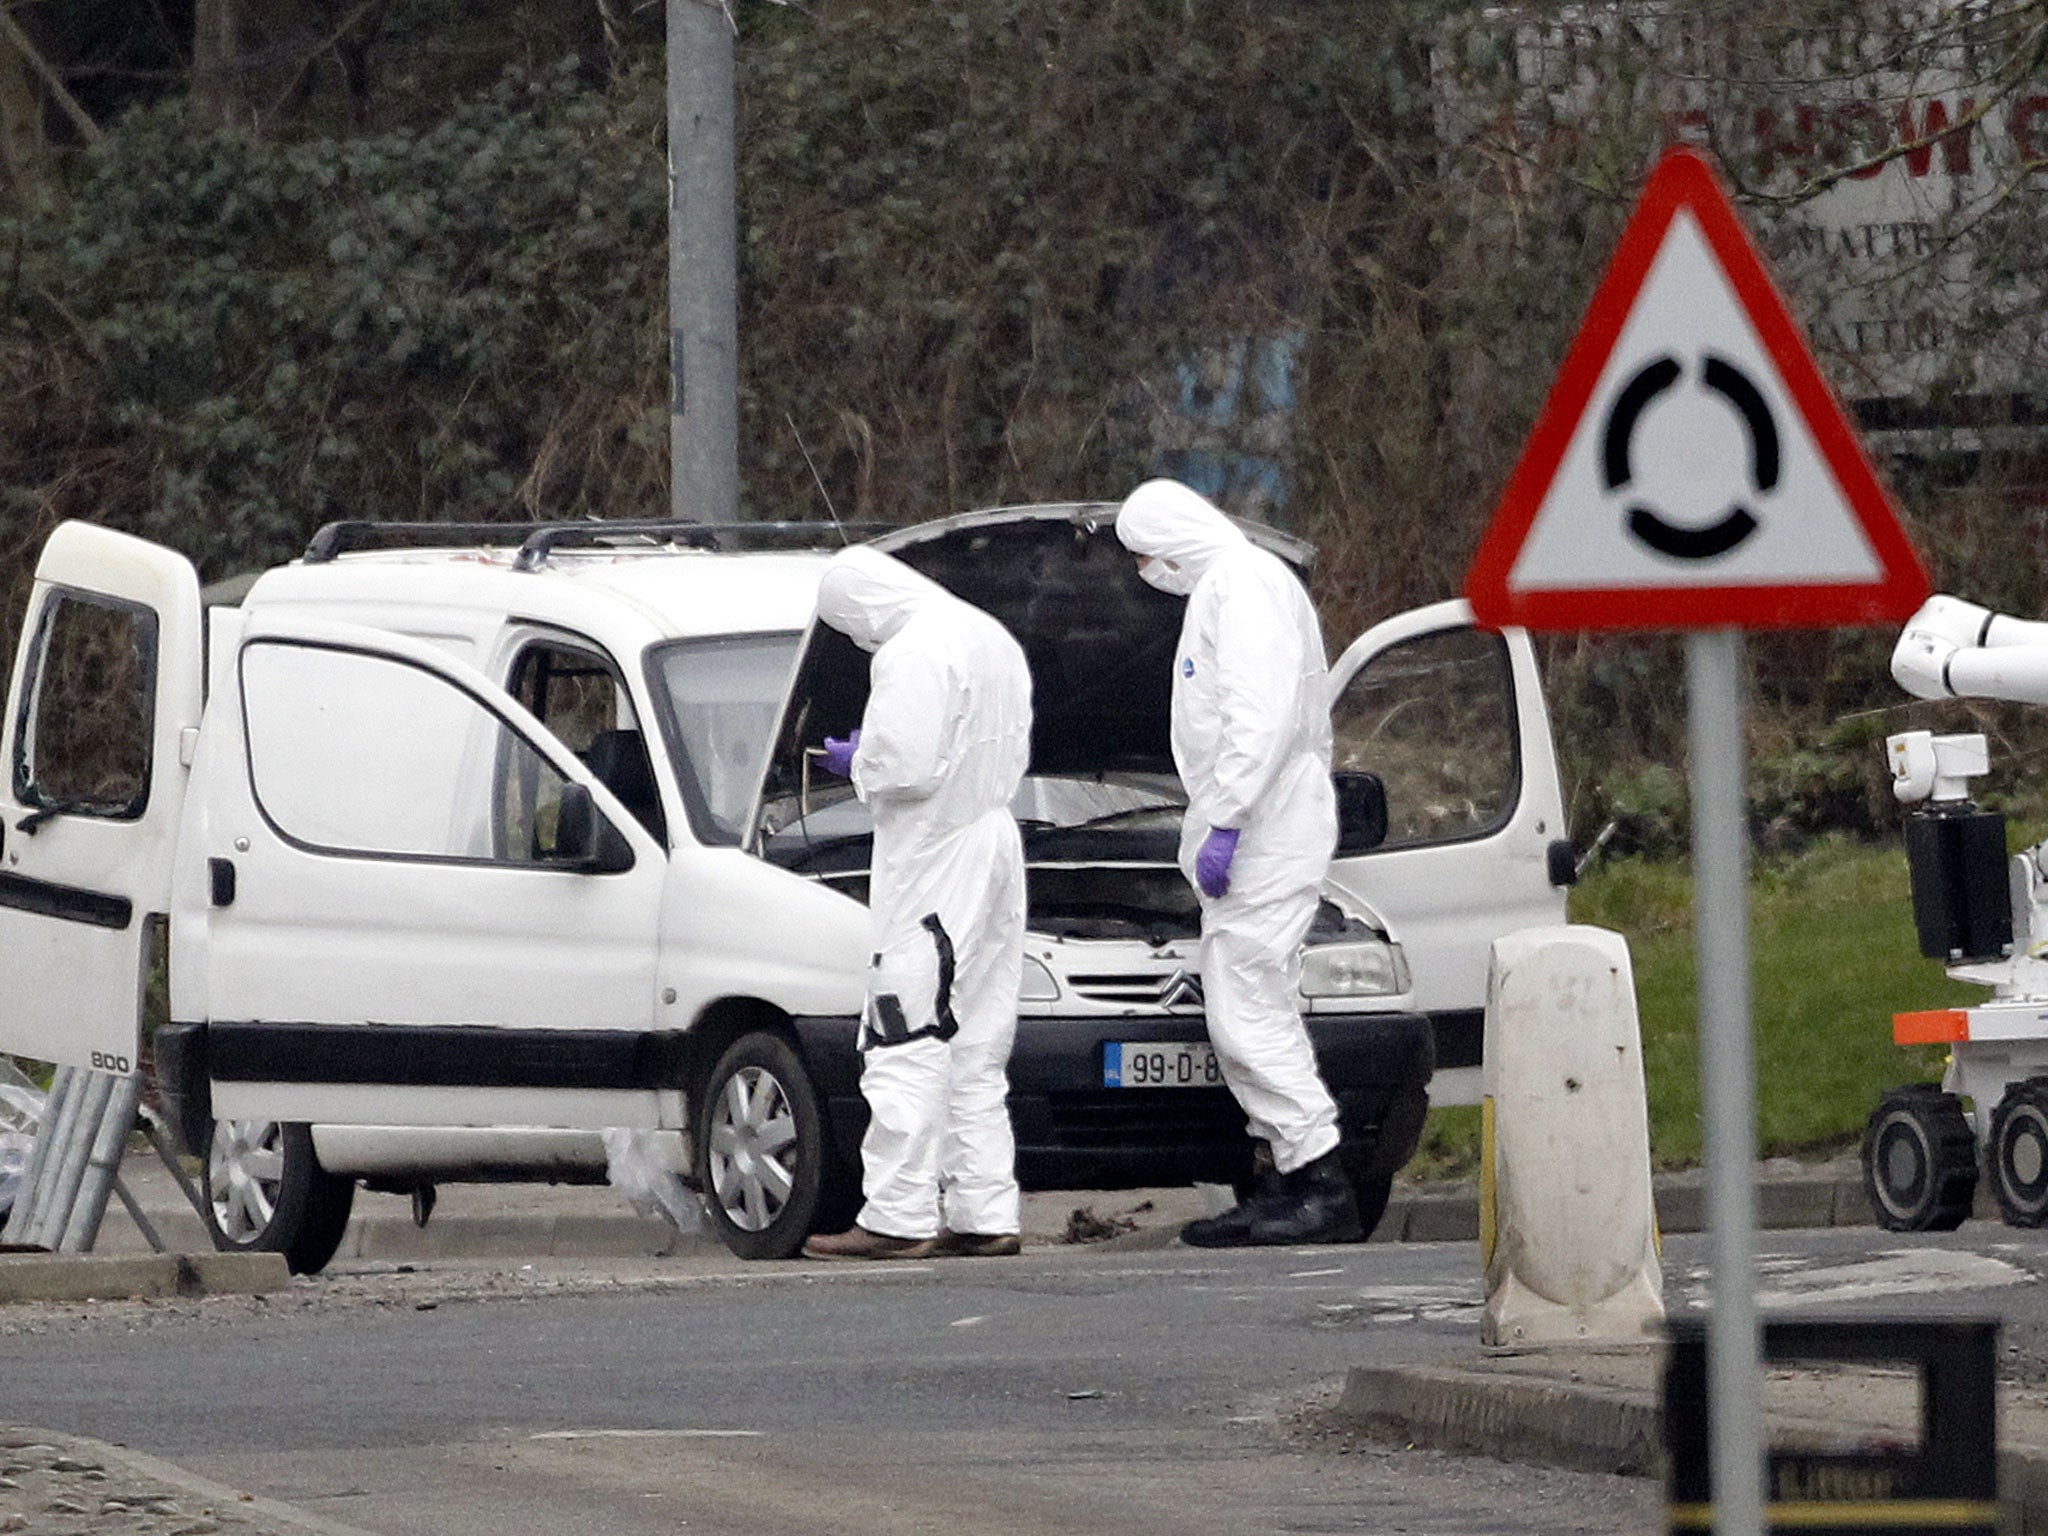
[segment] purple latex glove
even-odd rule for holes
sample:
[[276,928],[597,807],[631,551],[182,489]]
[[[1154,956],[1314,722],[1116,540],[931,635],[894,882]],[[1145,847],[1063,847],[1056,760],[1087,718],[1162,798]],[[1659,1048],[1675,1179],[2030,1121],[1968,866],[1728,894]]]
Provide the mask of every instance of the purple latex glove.
[[824,738],[821,764],[826,770],[840,777],[850,777],[852,761],[860,745],[861,731],[856,727],[846,739]]
[[1229,873],[1240,835],[1237,829],[1212,827],[1197,852],[1195,862],[1196,883],[1204,895],[1215,899],[1225,895],[1229,888]]

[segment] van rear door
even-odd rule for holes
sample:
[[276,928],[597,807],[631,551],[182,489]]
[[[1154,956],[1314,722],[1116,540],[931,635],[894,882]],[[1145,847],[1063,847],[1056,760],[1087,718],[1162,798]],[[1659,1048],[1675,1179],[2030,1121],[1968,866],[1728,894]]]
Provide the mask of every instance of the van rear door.
[[1409,960],[1416,1006],[1429,1014],[1435,1027],[1438,1074],[1430,1093],[1435,1104],[1477,1102],[1489,951],[1494,939],[1523,927],[1565,922],[1565,888],[1553,878],[1567,873],[1570,856],[1557,765],[1534,651],[1524,631],[1491,632],[1475,628],[1468,604],[1455,600],[1403,613],[1375,626],[1350,646],[1330,671],[1335,770],[1371,771],[1385,784],[1388,834],[1376,850],[1332,861],[1330,882],[1365,902],[1388,922]]
[[5,955],[6,981],[0,988],[0,1051],[65,1065],[128,1074],[137,1064],[149,915],[168,912],[173,851],[202,703],[201,597],[196,572],[186,558],[154,544],[93,525],[68,521],[51,534],[39,561],[12,675],[0,748],[7,769],[0,787],[0,955]]

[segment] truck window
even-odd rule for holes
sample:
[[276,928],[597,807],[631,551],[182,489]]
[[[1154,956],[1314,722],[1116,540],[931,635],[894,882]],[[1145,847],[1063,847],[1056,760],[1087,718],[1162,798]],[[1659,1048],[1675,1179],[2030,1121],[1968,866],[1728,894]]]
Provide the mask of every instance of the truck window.
[[83,593],[58,592],[44,606],[23,692],[11,772],[14,797],[23,805],[118,820],[139,819],[146,807],[151,767],[157,632],[155,615],[147,609]]
[[1519,796],[1520,774],[1511,665],[1506,642],[1499,636],[1463,626],[1414,637],[1376,655],[1350,679],[1332,711],[1334,767],[1378,774],[1385,786],[1389,820],[1386,849],[1483,836],[1508,822]]
[[528,741],[474,695],[429,671],[393,657],[312,644],[259,640],[243,648],[239,669],[252,784],[262,814],[285,839],[316,851],[345,855],[541,864],[551,858],[564,776]]

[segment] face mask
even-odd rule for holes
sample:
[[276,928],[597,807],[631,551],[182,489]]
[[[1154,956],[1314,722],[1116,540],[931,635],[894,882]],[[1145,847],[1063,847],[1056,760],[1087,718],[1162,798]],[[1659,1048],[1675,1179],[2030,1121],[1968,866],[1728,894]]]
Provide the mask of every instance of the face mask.
[[1173,595],[1186,596],[1191,591],[1193,583],[1181,567],[1171,562],[1155,557],[1139,565],[1140,577],[1157,590]]

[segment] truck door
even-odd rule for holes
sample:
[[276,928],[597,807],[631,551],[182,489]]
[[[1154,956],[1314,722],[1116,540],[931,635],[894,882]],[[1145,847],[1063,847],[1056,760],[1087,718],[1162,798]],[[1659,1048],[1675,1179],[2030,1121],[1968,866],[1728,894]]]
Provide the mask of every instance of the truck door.
[[168,912],[173,851],[202,697],[201,598],[195,568],[173,551],[93,525],[68,521],[51,534],[40,557],[11,678],[0,750],[7,768],[0,790],[0,952],[6,979],[0,987],[0,1051],[64,1065],[128,1074],[136,1065],[150,915]]
[[256,614],[248,615],[208,727],[204,837],[210,898],[205,949],[206,1051],[217,1118],[376,1125],[604,1127],[680,1123],[654,1026],[657,929],[667,865],[665,848],[557,738],[480,670],[425,642],[354,626]]
[[1378,774],[1386,789],[1387,839],[1370,853],[1334,860],[1330,880],[1382,914],[1405,949],[1417,1003],[1435,1025],[1439,1074],[1431,1089],[1433,1103],[1477,1103],[1489,948],[1495,938],[1526,926],[1563,922],[1570,855],[1555,756],[1534,651],[1525,632],[1476,629],[1467,603],[1452,600],[1399,615],[1372,628],[1348,648],[1331,671],[1334,768]]

